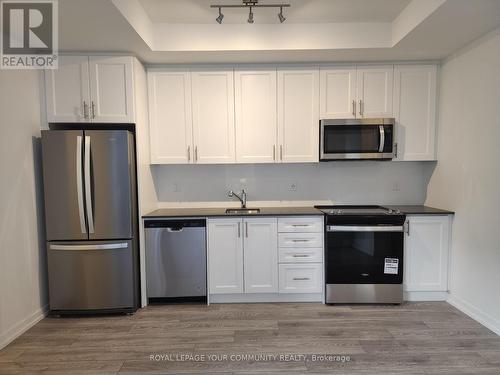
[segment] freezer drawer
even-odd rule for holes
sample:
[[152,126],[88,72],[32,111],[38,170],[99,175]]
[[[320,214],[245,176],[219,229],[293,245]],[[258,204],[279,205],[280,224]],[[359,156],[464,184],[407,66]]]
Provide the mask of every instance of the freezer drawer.
[[132,240],[120,240],[118,241],[97,241],[49,242],[47,246],[48,254],[50,309],[54,311],[76,311],[126,309],[134,307],[134,290],[133,245]]
[[189,219],[185,220],[158,220],[145,222],[146,265],[147,271],[147,294],[148,298],[202,297],[207,295],[206,268],[206,221],[202,219]]

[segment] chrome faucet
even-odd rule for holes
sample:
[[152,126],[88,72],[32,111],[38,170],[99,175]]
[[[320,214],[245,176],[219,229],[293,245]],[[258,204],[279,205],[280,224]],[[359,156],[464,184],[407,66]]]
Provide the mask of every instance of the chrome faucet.
[[240,200],[242,206],[240,207],[242,208],[246,208],[247,198],[247,194],[244,189],[243,189],[239,195],[235,193],[231,190],[228,193],[228,197],[235,197],[239,200]]

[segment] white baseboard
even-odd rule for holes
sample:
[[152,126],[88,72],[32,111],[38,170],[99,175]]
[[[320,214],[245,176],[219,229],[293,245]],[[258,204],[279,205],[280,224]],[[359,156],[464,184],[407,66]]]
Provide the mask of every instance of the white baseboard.
[[412,291],[410,292],[404,292],[404,300],[407,301],[414,301],[412,302],[421,301],[447,301],[449,297],[449,293],[447,292],[431,292],[433,291],[426,292],[422,292]]
[[251,293],[247,294],[211,294],[209,297],[209,303],[262,303],[285,302],[317,302],[321,303],[323,301],[323,297],[322,293],[299,294],[259,293]]
[[448,303],[464,313],[484,326],[492,331],[496,334],[500,336],[500,321],[488,314],[480,310],[469,303],[455,296],[451,296],[447,301]]
[[31,314],[31,315],[20,321],[12,327],[5,332],[0,335],[0,350],[6,346],[33,326],[41,320],[47,315],[48,309],[48,305],[45,305]]

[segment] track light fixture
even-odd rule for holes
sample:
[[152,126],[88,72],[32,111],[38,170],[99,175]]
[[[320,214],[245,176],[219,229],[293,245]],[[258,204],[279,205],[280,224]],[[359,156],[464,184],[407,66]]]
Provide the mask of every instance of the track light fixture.
[[216,17],[216,21],[220,24],[221,24],[224,17],[224,16],[221,11],[221,7],[219,7],[219,14],[217,18]]
[[278,15],[278,16],[280,23],[283,23],[286,19],[283,14],[283,9],[284,8],[280,7],[280,11]]
[[283,13],[283,8],[292,6],[288,3],[274,4],[259,4],[257,0],[242,0],[242,4],[238,5],[234,4],[228,4],[226,5],[222,4],[218,4],[212,5],[210,7],[219,9],[219,14],[216,20],[220,25],[223,20],[224,16],[221,11],[222,8],[249,8],[249,16],[247,22],[253,24],[254,22],[254,17],[253,8],[279,8],[280,10],[278,14],[278,18],[281,23],[285,22],[286,18]]
[[254,15],[252,11],[252,7],[250,7],[249,10],[249,16],[247,22],[251,24],[255,23],[254,22]]

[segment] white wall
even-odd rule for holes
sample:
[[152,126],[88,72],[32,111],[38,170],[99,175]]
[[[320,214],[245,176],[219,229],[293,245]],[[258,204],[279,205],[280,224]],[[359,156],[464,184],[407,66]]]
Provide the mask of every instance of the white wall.
[[10,71],[0,70],[0,170],[1,174],[0,183],[0,349],[22,331],[43,317],[43,313],[47,303],[46,286],[43,214],[42,204],[43,200],[40,159],[40,119],[39,71]]
[[500,334],[500,248],[499,233],[500,225],[500,30],[499,28],[446,61],[442,66],[438,144],[438,164],[430,180],[426,204],[456,211],[453,228],[451,283],[451,298],[450,302]]
[[[235,201],[225,196],[228,189],[238,190],[245,187],[250,201],[320,201],[331,200],[339,203],[360,204],[421,204],[425,199],[426,188],[429,176],[435,163],[430,162],[382,162],[356,161],[354,162],[334,162],[314,164],[295,164],[227,165],[153,166],[152,168],[156,191],[160,204],[167,202],[191,202],[195,201],[214,202]],[[292,184],[296,186],[295,192],[290,188]]]

